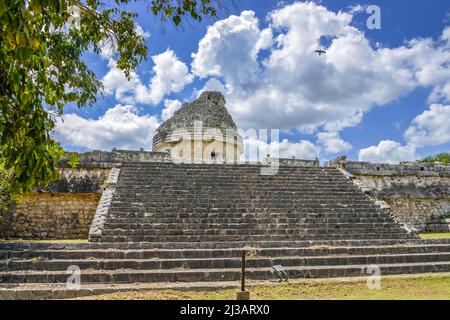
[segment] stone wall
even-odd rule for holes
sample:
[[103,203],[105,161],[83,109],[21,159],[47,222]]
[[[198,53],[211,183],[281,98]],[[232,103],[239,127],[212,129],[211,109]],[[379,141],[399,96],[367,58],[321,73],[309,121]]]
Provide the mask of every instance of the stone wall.
[[65,193],[58,194],[46,193],[33,193],[25,195],[23,199],[16,205],[13,212],[9,213],[3,226],[2,238],[29,239],[87,239],[90,226],[97,207],[100,196],[98,193],[73,194]]
[[402,198],[406,197],[410,198],[427,199],[440,199],[450,197],[450,177],[426,176],[400,175],[397,174],[380,176],[355,174],[353,171],[348,171],[359,178],[366,186],[370,188],[377,197],[384,198]]
[[352,161],[348,161],[340,162],[336,160],[326,162],[325,166],[335,166],[339,164],[343,165],[347,171],[353,174],[358,175],[388,176],[393,176],[397,175],[404,176],[433,176],[450,177],[450,166],[431,163],[414,163],[397,165],[391,164],[376,164],[368,162]]
[[[96,150],[77,154],[78,155],[80,163],[79,167],[84,168],[111,168],[125,162],[162,162],[171,161],[170,154],[165,152],[136,151],[130,150],[119,150],[115,149],[111,151],[102,151]],[[64,159],[59,162],[59,166],[69,168],[68,163],[69,159]]]
[[87,239],[90,226],[96,210],[106,180],[111,169],[107,168],[97,168],[81,167],[76,169],[60,168],[61,178],[57,181],[51,183],[49,187],[35,192],[23,195],[19,202],[11,206],[9,212],[3,216],[0,225],[0,238],[41,239]]
[[[279,158],[279,165],[284,166],[306,167],[318,167],[319,165],[319,161],[318,159],[314,160],[296,159],[292,158],[293,159],[285,158]],[[268,158],[270,162],[271,159],[272,158]]]
[[399,221],[406,223],[418,229],[423,231],[430,228],[428,225],[433,217],[437,217],[442,216],[450,212],[450,199],[435,199],[413,198],[387,198],[383,199],[388,203],[395,215],[398,217]]
[[81,167],[77,168],[61,168],[60,171],[61,176],[59,180],[50,184],[48,188],[41,190],[36,190],[41,192],[62,193],[101,193],[105,182],[111,169],[109,168],[100,168]]
[[326,166],[339,166],[357,178],[365,188],[367,188],[374,197],[387,203],[400,222],[405,223],[421,231],[426,230],[428,225],[433,218],[447,216],[450,212],[450,166],[428,163],[419,163],[399,165],[381,164],[376,164],[365,162],[346,161],[341,158],[340,161],[334,160],[326,163]]

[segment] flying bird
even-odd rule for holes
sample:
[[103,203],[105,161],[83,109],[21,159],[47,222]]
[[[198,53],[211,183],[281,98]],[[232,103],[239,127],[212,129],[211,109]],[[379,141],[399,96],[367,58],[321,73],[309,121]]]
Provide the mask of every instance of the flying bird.
[[326,51],[322,50],[318,49],[320,50],[315,50],[314,52],[319,54],[320,57],[321,55],[326,53]]

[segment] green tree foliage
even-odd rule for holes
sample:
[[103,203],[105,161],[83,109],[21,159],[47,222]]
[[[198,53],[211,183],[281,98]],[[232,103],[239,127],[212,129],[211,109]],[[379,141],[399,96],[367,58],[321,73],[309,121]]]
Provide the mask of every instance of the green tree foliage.
[[4,220],[4,216],[6,215],[8,210],[8,206],[11,200],[9,191],[11,174],[10,175],[10,170],[6,170],[4,166],[3,161],[2,162],[0,158],[0,232],[1,230],[2,224]]
[[[17,193],[29,191],[36,186],[46,185],[58,176],[55,166],[59,158],[64,154],[59,144],[52,139],[51,135],[57,117],[63,114],[64,106],[69,103],[75,103],[78,107],[93,106],[102,88],[102,84],[82,60],[82,55],[88,51],[100,52],[102,42],[113,41],[117,51],[117,65],[128,77],[140,62],[147,57],[147,49],[143,37],[136,34],[134,21],[136,13],[125,11],[122,6],[131,0],[119,0],[104,2],[100,0],[0,0],[0,147],[5,169],[12,170],[10,185],[10,191]],[[150,2],[142,1],[144,5],[149,6],[149,12],[160,16],[163,21],[170,20],[177,26],[185,16],[201,21],[202,16],[216,16],[215,4],[210,0],[154,0]],[[79,28],[69,28],[67,22],[70,17],[69,8],[74,5],[80,9],[80,19]]]
[[418,161],[419,162],[424,162],[433,163],[437,162],[445,164],[450,164],[450,153],[441,153],[433,156],[429,156],[423,159]]

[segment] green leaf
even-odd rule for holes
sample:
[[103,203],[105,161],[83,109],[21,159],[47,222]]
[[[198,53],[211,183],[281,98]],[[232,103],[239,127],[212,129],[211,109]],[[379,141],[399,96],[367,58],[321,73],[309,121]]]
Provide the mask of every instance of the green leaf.
[[6,12],[8,11],[8,7],[6,3],[6,0],[0,0],[0,17]]
[[175,23],[176,27],[177,26],[179,25],[181,21],[181,17],[178,15],[177,15],[172,18],[174,23]]

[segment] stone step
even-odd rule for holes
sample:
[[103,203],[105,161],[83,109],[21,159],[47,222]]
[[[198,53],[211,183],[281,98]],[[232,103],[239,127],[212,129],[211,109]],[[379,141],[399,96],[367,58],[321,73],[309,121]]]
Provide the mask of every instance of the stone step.
[[[33,259],[37,261],[51,259],[58,259],[62,260],[67,259],[166,259],[216,258],[239,258],[243,248],[209,249],[114,249],[110,248],[106,250],[97,248],[87,249],[66,249],[68,248],[57,249],[41,248],[43,249],[23,250],[0,250],[0,259],[8,260]],[[335,247],[324,245],[319,245],[311,247],[301,247],[257,248],[247,247],[247,251],[252,255],[259,257],[303,256],[358,255],[408,254],[427,253],[450,252],[450,244],[408,244],[365,246],[347,246]]]
[[[360,200],[355,200],[351,198],[344,199],[342,198],[329,200],[325,198],[318,200],[317,198],[311,199],[303,199],[299,197],[292,196],[264,198],[252,195],[247,195],[245,197],[228,197],[224,194],[220,194],[216,196],[211,196],[209,192],[204,192],[196,194],[191,194],[180,196],[173,193],[165,193],[161,196],[157,196],[149,194],[140,194],[136,192],[132,194],[122,194],[119,192],[115,198],[113,203],[121,204],[130,203],[137,203],[150,205],[154,203],[158,204],[166,202],[170,199],[177,201],[182,201],[193,205],[198,204],[205,205],[218,204],[225,208],[229,208],[228,203],[237,206],[246,206],[250,203],[257,207],[260,202],[263,207],[268,204],[277,205],[283,207],[290,205],[296,205],[300,207],[320,207],[324,205],[339,205],[344,208],[353,206],[359,208],[373,208],[377,207],[373,203],[366,199]],[[195,198],[201,196],[204,198]],[[286,201],[284,202],[277,202],[279,201]]]
[[426,225],[426,230],[427,232],[444,233],[450,232],[450,225],[446,224],[430,224]]
[[[206,168],[208,168],[212,171],[216,170],[221,171],[225,169],[229,172],[236,171],[253,172],[259,173],[261,168],[268,166],[259,164],[255,165],[250,163],[234,164],[194,164],[196,163],[184,164],[168,163],[164,164],[160,163],[135,163],[127,162],[126,167],[127,171],[132,171],[134,170],[138,172],[142,170],[151,167],[154,171],[160,170],[167,173],[167,168],[171,168],[173,170],[168,172],[169,174],[179,169],[183,172],[189,172],[202,171]],[[293,167],[295,166],[278,165],[278,172],[320,172],[334,174],[337,172],[336,168],[328,167],[309,167],[301,166]]]
[[161,218],[174,216],[173,217],[177,218],[181,215],[209,215],[214,216],[221,215],[225,217],[242,217],[246,215],[250,216],[292,218],[304,217],[308,218],[321,217],[362,217],[366,218],[387,217],[390,216],[378,211],[361,210],[353,209],[333,210],[325,207],[319,208],[307,208],[303,209],[295,208],[288,208],[278,209],[274,208],[254,209],[238,208],[218,211],[218,208],[213,207],[209,208],[184,208],[186,209],[169,207],[167,206],[160,208],[137,208],[137,205],[133,208],[119,208],[114,206],[110,209],[116,211],[111,214],[148,214],[161,215]]
[[224,212],[208,213],[197,212],[189,213],[176,213],[168,212],[164,213],[146,212],[133,213],[123,212],[115,212],[110,215],[111,219],[130,219],[134,221],[141,221],[147,219],[170,221],[169,223],[180,222],[186,219],[194,220],[195,219],[200,220],[217,221],[243,219],[241,220],[249,219],[253,222],[261,222],[270,219],[271,223],[276,223],[280,221],[301,221],[298,223],[312,223],[316,224],[323,223],[333,223],[330,221],[338,221],[341,223],[348,223],[357,219],[364,222],[368,220],[383,222],[393,222],[393,218],[389,216],[385,216],[380,214],[373,214],[367,215],[355,213],[342,214],[310,213],[305,214],[299,213],[288,213],[284,214],[270,213],[222,213]]
[[236,205],[228,207],[216,206],[215,202],[203,205],[199,204],[183,204],[181,201],[176,204],[167,202],[155,203],[151,205],[140,202],[130,202],[128,206],[124,203],[113,203],[110,210],[128,213],[129,212],[138,212],[171,213],[175,214],[184,213],[209,213],[213,214],[222,213],[236,214],[241,213],[266,214],[276,214],[280,215],[287,214],[314,214],[345,215],[346,213],[362,215],[384,215],[376,209],[369,206],[358,206],[339,209],[339,206],[335,204],[323,204],[320,206],[296,206],[295,204],[287,205],[288,204],[262,207],[255,207],[250,204],[248,206],[244,205]]
[[[325,199],[320,200],[314,199],[305,199],[292,197],[263,199],[261,197],[249,196],[247,198],[227,197],[220,195],[216,197],[207,196],[207,193],[193,194],[181,197],[175,194],[166,194],[158,197],[141,193],[137,198],[136,193],[129,195],[119,193],[120,196],[115,196],[113,204],[121,204],[130,203],[150,205],[154,204],[157,205],[163,203],[174,203],[173,201],[181,201],[185,204],[206,206],[217,205],[222,208],[247,207],[250,205],[255,208],[261,207],[263,208],[270,204],[276,207],[281,208],[292,206],[297,206],[300,208],[318,208],[332,205],[337,207],[365,209],[370,208],[377,208],[374,204],[367,200],[336,199],[329,200]],[[172,199],[172,202],[168,202],[169,198]],[[200,196],[205,198],[194,198]]]
[[[73,299],[90,296],[119,292],[131,292],[159,290],[178,290],[201,291],[207,291],[229,289],[237,289],[239,285],[234,281],[223,281],[219,282],[187,282],[169,283],[165,282],[141,283],[125,283],[112,285],[109,283],[93,283],[87,284],[81,283],[79,288],[73,288],[67,287],[66,283],[44,283],[4,284],[0,284],[0,300],[26,300]],[[247,281],[246,286],[251,287],[256,285],[267,284],[267,282],[255,281]]]
[[[240,278],[240,268],[225,268],[223,269],[194,269],[190,270],[182,269],[142,270],[86,270],[81,273],[81,281],[84,283],[101,283],[164,282],[227,281],[238,281]],[[288,266],[284,268],[290,278],[319,278],[342,277],[367,276],[367,265],[363,264],[358,265],[304,266]],[[26,270],[20,271],[0,272],[0,283],[65,283],[69,277],[66,271],[32,271]],[[450,261],[438,262],[432,262],[410,263],[378,264],[383,275],[398,274],[414,274],[438,272],[450,272]],[[256,280],[268,280],[274,278],[271,268],[248,268],[246,271],[246,278]]]
[[[206,203],[215,201],[247,204],[249,201],[255,204],[261,203],[266,204],[275,201],[281,201],[285,200],[289,204],[293,203],[300,204],[304,206],[318,206],[322,204],[330,204],[341,203],[341,205],[359,205],[363,207],[373,206],[373,203],[368,199],[349,196],[343,197],[329,197],[318,195],[307,197],[298,196],[290,194],[281,194],[268,196],[263,194],[255,194],[248,192],[244,194],[236,195],[230,195],[226,190],[222,190],[216,193],[211,191],[197,192],[190,192],[188,189],[183,192],[164,192],[160,194],[147,193],[141,189],[133,193],[123,192],[116,189],[118,195],[114,200],[118,203],[122,203],[127,201],[132,202],[138,200],[136,203],[151,203],[154,201],[162,202],[168,200],[167,195],[174,200],[181,200],[193,203]],[[194,196],[202,196],[202,198],[194,198]]]
[[252,241],[231,241],[201,242],[177,242],[173,243],[167,242],[145,242],[141,243],[137,242],[116,243],[112,242],[87,242],[83,243],[71,242],[21,242],[0,242],[0,250],[15,251],[20,250],[24,251],[37,250],[90,250],[94,249],[101,250],[132,250],[155,249],[228,249],[249,247],[256,248],[305,248],[338,247],[366,247],[389,246],[403,246],[407,247],[412,245],[417,246],[442,245],[446,245],[450,244],[450,239],[420,239],[408,238],[406,239],[346,239],[324,240],[270,241],[266,240]]
[[238,228],[238,227],[230,228],[194,228],[184,228],[181,226],[175,229],[157,228],[132,228],[123,229],[107,227],[103,232],[103,235],[115,235],[119,236],[123,235],[128,236],[155,235],[299,235],[301,236],[316,235],[352,234],[371,233],[381,232],[379,233],[399,232],[400,228],[389,226],[382,228],[375,227],[367,228],[329,228],[329,229],[320,227],[296,228],[292,226],[294,228],[264,228],[264,226],[256,225],[252,225],[253,229]]
[[[246,164],[239,166],[219,166],[211,164],[204,165],[188,164],[181,165],[175,164],[171,164],[164,166],[160,166],[157,164],[153,163],[141,166],[134,166],[127,162],[123,167],[122,174],[130,172],[133,173],[147,172],[151,168],[152,172],[164,174],[170,176],[174,176],[178,171],[185,175],[191,175],[196,173],[211,172],[221,172],[226,171],[224,175],[237,172],[257,174],[260,174],[262,166],[253,166]],[[339,176],[339,171],[334,168],[323,167],[315,168],[278,166],[277,174],[291,174],[295,173],[300,174],[304,173],[315,174],[319,174],[333,176]],[[272,176],[264,176],[268,178]]]
[[[127,187],[136,188],[148,188],[160,185],[168,190],[175,190],[180,189],[185,190],[186,187],[194,191],[205,190],[207,185],[210,189],[228,189],[234,187],[240,189],[244,189],[248,186],[253,186],[256,193],[271,190],[281,192],[276,186],[284,186],[283,190],[295,192],[317,192],[321,190],[325,190],[333,191],[337,193],[344,193],[356,190],[354,186],[348,185],[339,186],[345,182],[338,180],[334,181],[317,179],[305,180],[295,180],[289,181],[280,177],[280,180],[263,181],[259,179],[251,180],[250,179],[231,181],[221,181],[212,182],[213,177],[205,179],[193,179],[186,178],[183,180],[177,180],[167,177],[157,180],[153,177],[143,180],[135,179],[130,177],[129,179],[119,180],[118,187],[121,188]],[[287,182],[291,184],[286,185]]]
[[[182,170],[173,166],[171,168],[159,169],[154,167],[142,168],[134,170],[130,170],[127,168],[128,164],[127,164],[121,168],[121,176],[126,177],[133,177],[139,174],[139,179],[156,177],[156,179],[164,177],[176,179],[185,178],[190,178],[201,177],[199,178],[212,177],[218,174],[224,179],[233,180],[251,179],[270,180],[276,180],[282,177],[286,177],[291,180],[299,179],[310,180],[314,177],[323,180],[341,180],[346,179],[339,171],[324,171],[298,170],[279,170],[275,175],[261,175],[261,170],[251,170],[251,168],[245,168],[242,170],[228,170],[227,168],[222,168],[218,171],[211,167],[204,167],[198,170],[193,170],[188,166]],[[216,180],[220,182],[222,180]]]
[[[240,268],[241,259],[238,257],[234,258],[216,258],[212,259],[208,258],[204,259],[193,258],[185,259],[124,259],[104,260],[100,259],[62,260],[55,259],[46,261],[26,260],[13,260],[0,262],[0,272],[25,270],[42,271],[63,271],[67,270],[69,266],[76,265],[82,270],[116,270],[124,269],[141,270],[186,269],[197,269]],[[275,265],[292,266],[316,266],[337,265],[360,264],[368,265],[373,264],[419,263],[432,262],[450,262],[450,253],[438,253],[387,255],[365,255],[310,256],[303,257],[298,256],[276,257],[271,258],[265,257],[249,257],[246,261],[247,268],[263,268]]]
[[386,218],[390,216],[377,211],[357,211],[350,210],[342,212],[327,210],[326,208],[318,209],[308,209],[304,210],[293,208],[288,208],[283,211],[276,212],[273,208],[269,209],[256,210],[240,208],[229,210],[219,210],[213,207],[209,208],[195,208],[187,209],[169,207],[168,205],[161,208],[122,208],[112,207],[111,216],[123,216],[125,215],[146,217],[150,216],[164,218],[180,218],[185,217],[200,218],[204,217],[233,218],[243,218],[247,217],[266,218],[379,218],[377,217]]
[[[249,180],[232,182],[225,182],[221,181],[216,183],[209,181],[211,179],[205,179],[205,181],[197,180],[173,181],[168,179],[154,180],[146,180],[142,181],[130,178],[129,180],[120,180],[117,188],[124,189],[150,189],[155,186],[160,185],[166,190],[186,190],[187,187],[194,192],[195,191],[223,189],[230,189],[234,187],[241,189],[243,189],[247,186],[255,187],[250,192],[261,193],[270,190],[281,192],[275,187],[280,186],[284,186],[283,190],[289,192],[295,192],[300,195],[302,194],[317,193],[323,190],[329,191],[338,195],[345,194],[355,190],[353,186],[339,186],[342,181],[322,181],[315,179],[312,181],[294,181],[295,184],[286,186],[287,181],[283,179],[279,181],[270,181],[270,183],[263,183],[257,180],[253,181]],[[304,183],[304,185],[297,184],[299,183]],[[196,183],[193,185],[190,183]]]
[[[177,176],[159,175],[153,172],[146,174],[141,173],[121,174],[121,183],[126,183],[132,185],[133,180],[142,185],[154,185],[158,183],[166,185],[168,180],[173,181],[175,185],[184,185],[189,181],[195,182],[195,187],[201,188],[201,183],[208,183],[212,186],[219,186],[236,185],[241,186],[258,182],[262,183],[256,187],[264,188],[282,184],[288,182],[287,188],[294,189],[300,189],[307,190],[316,187],[329,186],[337,189],[337,182],[345,182],[347,178],[338,176],[332,177],[324,177],[319,174],[310,174],[306,173],[301,175],[289,174],[288,175],[278,174],[270,177],[262,176],[257,173],[248,174],[235,172],[228,176],[221,172],[215,172],[211,173],[205,172],[193,175],[186,176],[178,171]],[[349,190],[355,187],[352,185],[345,184],[341,190]],[[304,182],[312,183],[310,186],[297,184]]]
[[128,236],[114,236],[106,235],[102,236],[102,241],[105,242],[192,242],[209,242],[232,241],[281,241],[322,240],[331,240],[354,239],[366,240],[373,239],[406,239],[410,238],[408,234],[394,233],[381,233],[374,233],[354,234],[350,235],[346,234],[338,234],[336,233],[331,235],[323,234],[313,234],[301,236],[299,235],[164,235],[160,236],[156,235]]
[[[217,175],[206,178],[203,177],[195,179],[195,177],[180,177],[176,178],[164,177],[156,178],[153,176],[144,179],[131,177],[128,178],[124,177],[119,181],[118,187],[129,187],[136,188],[141,187],[148,188],[156,185],[160,185],[169,190],[183,189],[187,186],[196,191],[203,189],[206,190],[206,186],[212,189],[236,187],[243,190],[246,186],[255,186],[255,192],[270,190],[277,191],[276,186],[284,186],[284,190],[291,191],[316,192],[325,189],[338,193],[344,193],[356,190],[354,185],[345,185],[345,180],[335,179],[331,179],[324,180],[317,177],[313,177],[309,180],[305,179],[289,179],[286,177],[279,177],[278,180],[266,180],[241,178],[238,180],[223,180],[220,176],[220,180],[210,181],[218,176]],[[188,184],[193,182],[193,186]]]
[[[139,181],[145,183],[152,183],[155,181],[162,181],[165,179],[170,179],[180,183],[190,179],[196,179],[196,181],[201,181],[212,180],[211,182],[216,184],[225,183],[246,182],[261,181],[265,183],[270,182],[279,182],[282,180],[291,182],[300,181],[309,181],[313,182],[322,181],[326,183],[337,181],[345,181],[347,178],[340,173],[334,173],[332,174],[320,172],[278,172],[277,174],[269,176],[260,175],[260,172],[236,171],[225,172],[221,171],[212,171],[207,168],[196,172],[190,171],[186,173],[180,170],[176,170],[172,175],[165,171],[157,171],[150,168],[148,169],[142,169],[141,172],[135,171],[127,171],[124,167],[121,171],[120,177],[126,182],[130,181],[135,178]],[[221,179],[211,179],[219,177]]]
[[393,229],[392,222],[368,223],[342,223],[342,222],[331,224],[333,223],[319,223],[315,224],[311,223],[277,223],[273,221],[266,222],[254,221],[245,223],[243,222],[230,223],[210,222],[205,223],[201,222],[189,223],[178,223],[180,222],[162,223],[159,221],[151,223],[136,223],[132,222],[122,223],[113,223],[110,221],[106,224],[107,229],[138,230],[152,230],[156,229],[171,230],[176,230],[180,229],[185,230],[202,229],[206,230],[211,229],[281,229],[290,229],[292,228],[300,230],[315,229],[323,229],[332,231],[338,229],[365,229],[369,228],[384,229]]
[[337,218],[284,218],[280,217],[268,218],[218,218],[214,217],[204,218],[193,217],[187,218],[155,218],[151,217],[141,218],[127,218],[110,216],[106,224],[112,227],[116,226],[120,228],[132,224],[137,226],[145,224],[153,224],[157,223],[162,224],[180,224],[184,225],[199,224],[249,224],[258,223],[265,224],[276,223],[289,225],[296,224],[336,224],[340,223],[351,224],[357,224],[361,223],[368,224],[385,224],[392,223],[392,219],[382,218],[348,218],[344,220]]
[[426,222],[425,230],[428,232],[449,232],[450,230],[450,219],[448,218],[438,217],[429,218]]
[[[185,176],[179,171],[176,176],[162,175],[152,172],[150,174],[146,174],[141,172],[142,173],[127,174],[121,174],[122,182],[131,184],[131,183],[135,178],[138,183],[150,185],[161,182],[162,183],[167,182],[167,179],[173,180],[175,183],[184,184],[188,181],[193,180],[197,182],[208,182],[212,185],[250,184],[256,182],[262,182],[261,186],[269,186],[277,184],[282,184],[282,182],[293,182],[287,187],[292,188],[300,188],[307,189],[307,186],[303,185],[293,184],[300,182],[311,182],[311,186],[321,186],[320,182],[326,185],[337,187],[335,183],[333,186],[333,182],[343,182],[347,178],[338,176],[330,177],[323,176],[320,174],[313,174],[305,173],[301,175],[289,174],[288,175],[278,174],[270,177],[262,176],[257,173],[248,174],[235,172],[228,176],[222,172],[215,172],[211,173],[205,172],[194,175]],[[344,187],[345,188],[352,188],[351,184]],[[216,179],[219,175],[220,179]]]
[[[205,165],[196,167],[192,164],[188,164],[181,166],[172,164],[164,167],[159,167],[154,164],[146,165],[148,166],[132,167],[127,163],[122,167],[124,168],[123,173],[129,173],[127,172],[135,173],[144,172],[148,173],[149,168],[153,172],[163,174],[169,176],[176,176],[176,173],[179,172],[184,175],[193,175],[197,173],[210,172],[221,172],[226,171],[223,175],[235,173],[257,174],[269,178],[273,177],[275,175],[261,175],[261,170],[262,166],[256,167],[252,167],[248,165],[244,165],[240,167]],[[306,173],[313,174],[320,174],[323,176],[339,176],[339,171],[334,168],[323,168],[282,167],[278,167],[278,171],[274,174],[302,174]]]
[[251,199],[256,199],[262,201],[269,201],[273,199],[291,199],[292,201],[309,200],[316,202],[331,200],[348,199],[353,199],[357,202],[366,203],[371,203],[368,197],[357,193],[354,198],[351,194],[327,194],[329,190],[323,189],[316,192],[306,193],[300,190],[286,190],[279,191],[282,186],[273,190],[267,190],[247,189],[254,187],[250,185],[245,188],[238,188],[233,185],[230,189],[222,188],[210,188],[203,190],[197,190],[191,186],[186,186],[181,189],[169,189],[159,185],[145,187],[141,186],[134,188],[117,188],[120,194],[130,196],[134,198],[140,198],[144,193],[156,198],[161,198],[168,194],[182,198],[188,198],[194,195],[200,195],[207,196],[212,199],[215,198],[244,201]]
[[162,201],[155,200],[152,202],[132,200],[127,203],[116,198],[112,205],[111,209],[124,211],[143,210],[159,211],[168,210],[167,208],[172,208],[171,210],[175,212],[180,211],[192,211],[197,210],[201,212],[219,211],[228,212],[261,212],[269,210],[274,213],[286,213],[288,210],[302,212],[315,211],[335,213],[357,212],[362,213],[376,213],[377,208],[369,204],[359,204],[350,202],[344,205],[348,207],[343,207],[342,202],[335,203],[325,202],[316,205],[312,204],[306,205],[300,205],[295,202],[273,203],[273,205],[261,203],[254,205],[251,201],[245,202],[234,202],[232,205],[230,201],[225,201],[221,202],[216,200],[203,203],[199,202],[186,202],[180,199],[175,199],[176,202]]
[[[131,186],[135,182],[140,185],[147,185],[147,186],[159,184],[169,186],[167,182],[172,181],[174,186],[184,186],[189,182],[194,182],[196,188],[201,188],[204,183],[214,187],[221,186],[235,186],[242,187],[246,185],[251,185],[260,182],[257,188],[268,188],[289,183],[286,187],[288,189],[311,190],[311,189],[327,187],[332,189],[346,191],[354,189],[354,185],[348,185],[344,184],[340,190],[337,183],[344,183],[346,178],[324,178],[319,175],[311,175],[307,178],[299,176],[285,175],[277,175],[269,178],[255,174],[252,176],[247,176],[244,174],[234,173],[235,177],[228,177],[219,172],[208,175],[204,173],[200,175],[184,176],[180,174],[176,177],[164,176],[158,176],[153,173],[147,176],[141,174],[137,177],[138,173],[129,176],[121,175],[120,185],[130,184]],[[301,184],[299,183],[309,183],[309,185]]]

